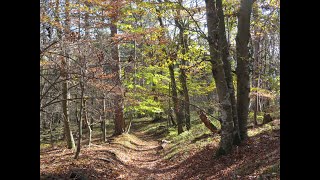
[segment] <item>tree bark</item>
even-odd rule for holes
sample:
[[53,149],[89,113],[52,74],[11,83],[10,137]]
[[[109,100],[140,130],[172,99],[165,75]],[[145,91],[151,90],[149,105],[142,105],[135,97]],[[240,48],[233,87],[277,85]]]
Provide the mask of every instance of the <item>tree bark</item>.
[[102,118],[100,115],[100,119],[102,127],[102,136],[103,142],[106,142],[106,108],[105,97],[105,93],[103,93],[103,107]]
[[68,76],[66,68],[66,62],[64,58],[62,56],[61,59],[61,68],[62,66],[61,77],[66,80],[62,82],[62,99],[63,97],[62,103],[62,107],[64,122],[63,120],[64,126],[64,132],[67,143],[67,145],[68,149],[72,149],[75,148],[75,145],[72,133],[70,126],[69,112],[68,105],[69,104],[68,101],[70,95],[68,91]]
[[[177,122],[178,126],[178,134],[180,134],[183,132],[182,119],[182,115],[180,109],[179,101],[177,92],[177,88],[174,73],[174,67],[173,62],[168,65],[170,76],[172,98],[173,102],[174,108],[173,108],[176,115]],[[161,27],[164,28],[165,28],[161,17],[159,16],[158,15],[158,19]],[[160,38],[164,38],[165,37],[165,33],[163,31]],[[174,57],[168,57],[173,60],[176,58],[176,54],[174,54]],[[165,53],[166,53],[167,56],[170,54],[165,52],[167,51],[164,49],[161,50]],[[162,3],[160,2],[162,1],[158,0],[159,3]]]
[[[190,130],[191,126],[190,121],[190,112],[189,99],[189,95],[187,85],[187,78],[185,69],[186,61],[183,57],[181,60],[181,63],[180,72],[179,79],[181,83],[182,89],[181,95],[184,97],[184,103],[181,102],[182,108],[184,108],[184,113],[185,113],[184,117],[186,125],[187,130]],[[187,47],[188,49],[187,42],[187,35],[184,34],[185,29],[182,24],[180,15],[180,11],[178,9],[178,18],[174,20],[176,25],[179,29],[179,44],[181,47],[181,52],[184,56],[187,52]]]
[[250,88],[249,71],[249,53],[248,44],[250,36],[250,17],[252,8],[253,0],[241,0],[240,10],[238,20],[238,32],[236,38],[237,70],[236,68],[237,80],[237,108],[239,124],[240,134],[242,141],[248,137],[247,130],[248,113],[249,103],[250,98],[249,97]]
[[[67,142],[67,148],[70,149],[74,149],[75,145],[73,137],[70,126],[69,112],[68,105],[68,100],[70,96],[70,94],[68,90],[68,74],[67,61],[64,57],[60,57],[61,59],[61,76],[64,80],[62,83],[62,99],[63,97],[62,103],[62,107],[64,122],[64,135]],[[65,27],[65,32],[68,33],[69,31],[69,1],[67,0],[65,2],[65,12],[66,16]],[[57,10],[56,21],[60,25],[58,13],[59,9],[59,1],[57,0],[56,3],[56,12]],[[61,38],[61,33],[63,33],[59,30],[57,30],[57,36]],[[64,49],[64,54],[66,53],[66,49]]]
[[75,157],[73,158],[78,159],[80,152],[81,148],[82,134],[82,113],[84,112],[83,110],[85,101],[84,103],[84,74],[81,69],[80,72],[81,70],[81,76],[82,74],[80,81],[81,94],[80,97],[80,104],[79,115],[76,116],[78,121],[78,140],[77,147],[75,155]]
[[219,58],[218,49],[218,22],[215,1],[206,0],[206,7],[208,30],[208,38],[210,54],[212,69],[212,73],[215,80],[216,85],[219,99],[221,107],[221,138],[219,150],[218,150],[216,155],[223,155],[228,153],[231,151],[233,143],[233,122],[232,107],[230,99],[230,92],[229,92],[225,74],[222,60]]
[[[114,104],[115,106],[114,113],[115,111],[115,116],[114,125],[115,123],[114,135],[121,135],[124,131],[125,133],[125,123],[123,115],[124,105],[123,95],[121,83],[121,70],[119,54],[119,47],[117,42],[113,41],[113,45],[111,49],[111,54],[114,66],[113,68],[113,72],[115,75],[114,81],[117,85],[115,96]],[[111,33],[111,37],[114,38],[117,33],[117,27],[113,21],[110,26]]]
[[86,99],[82,100],[84,101],[83,108],[84,121],[86,124],[86,125],[88,132],[88,147],[90,147],[92,138],[92,130],[91,125],[88,118],[87,111]]
[[170,63],[169,68],[171,83],[171,87],[172,99],[174,107],[174,113],[175,111],[178,127],[178,134],[181,134],[183,131],[182,121],[182,117],[180,109],[179,101],[178,99],[177,88],[175,79],[174,74],[174,68],[172,63],[171,65]]
[[224,72],[225,72],[226,80],[230,95],[231,107],[232,107],[233,121],[234,126],[233,133],[234,137],[233,142],[234,144],[239,145],[240,141],[241,141],[240,137],[239,128],[238,118],[236,100],[235,96],[235,92],[233,84],[233,80],[231,68],[231,65],[229,57],[229,49],[226,34],[224,18],[224,14],[222,4],[222,0],[216,0],[217,11],[217,15],[219,20],[219,25],[218,23],[219,29],[219,50],[221,58],[223,62]]

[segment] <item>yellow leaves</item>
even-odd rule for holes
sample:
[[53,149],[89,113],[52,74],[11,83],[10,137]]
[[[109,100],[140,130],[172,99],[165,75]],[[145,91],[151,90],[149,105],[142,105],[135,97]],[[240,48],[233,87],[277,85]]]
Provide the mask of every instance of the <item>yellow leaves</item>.
[[45,14],[41,14],[40,17],[40,22],[45,23],[46,22],[50,22],[50,17]]
[[252,89],[251,87],[250,97],[254,97],[258,95],[260,97],[264,97],[266,98],[273,99],[275,96],[272,92],[266,89],[259,88],[255,87],[253,87]]

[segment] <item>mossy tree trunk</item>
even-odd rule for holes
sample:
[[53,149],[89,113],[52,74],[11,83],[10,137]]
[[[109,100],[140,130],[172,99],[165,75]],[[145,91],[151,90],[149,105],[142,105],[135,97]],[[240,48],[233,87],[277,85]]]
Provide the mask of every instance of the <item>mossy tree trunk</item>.
[[233,80],[231,68],[231,65],[229,57],[229,49],[226,34],[223,8],[222,4],[222,0],[216,0],[217,14],[217,16],[219,20],[219,25],[218,23],[219,29],[219,48],[220,56],[223,62],[223,64],[226,80],[230,95],[230,98],[232,110],[234,128],[233,132],[234,136],[234,141],[233,139],[234,144],[239,145],[240,141],[241,141],[240,137],[239,128],[236,99],[235,96],[235,92],[233,84]]
[[[183,57],[181,60],[181,65],[179,69],[180,70],[179,79],[181,83],[182,89],[181,94],[184,99],[184,102],[181,101],[181,111],[184,110],[184,117],[183,117],[185,120],[187,130],[189,130],[191,128],[190,119],[190,113],[189,96],[187,84],[187,77],[185,67],[187,62],[186,61]],[[186,54],[188,50],[188,46],[187,41],[188,37],[185,33],[185,27],[186,25],[182,22],[180,14],[180,10],[177,11],[178,15],[175,20],[175,25],[178,27],[179,31],[179,46],[178,50],[181,49],[181,53],[184,55]],[[180,5],[181,4],[183,0],[179,0]]]
[[206,7],[208,30],[208,38],[210,54],[212,69],[212,73],[216,84],[218,96],[221,107],[221,138],[219,150],[217,151],[217,155],[221,155],[229,153],[232,149],[233,141],[233,120],[232,107],[230,99],[230,93],[226,79],[225,73],[224,71],[223,62],[220,57],[218,51],[219,50],[218,45],[218,39],[219,35],[218,30],[218,22],[216,6],[215,1],[206,0]]

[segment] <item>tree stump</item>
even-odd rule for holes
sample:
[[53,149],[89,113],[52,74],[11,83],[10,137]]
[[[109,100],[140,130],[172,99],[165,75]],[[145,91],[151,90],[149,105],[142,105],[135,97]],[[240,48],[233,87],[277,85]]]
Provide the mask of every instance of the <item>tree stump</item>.
[[273,120],[270,114],[264,114],[263,120],[263,124],[269,123],[269,122],[273,121]]

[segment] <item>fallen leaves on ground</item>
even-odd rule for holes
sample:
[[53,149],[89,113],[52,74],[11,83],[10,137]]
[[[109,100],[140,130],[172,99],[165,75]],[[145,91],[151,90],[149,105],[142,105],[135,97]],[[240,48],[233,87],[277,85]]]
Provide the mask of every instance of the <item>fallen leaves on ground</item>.
[[[279,175],[280,161],[280,129],[273,129],[261,133],[249,138],[239,146],[234,148],[231,154],[219,158],[213,157],[218,146],[215,142],[209,144],[200,150],[192,150],[187,153],[180,153],[172,160],[165,159],[162,155],[164,151],[170,151],[171,148],[167,149],[163,149],[158,141],[147,138],[142,134],[131,135],[127,134],[114,138],[108,143],[93,145],[89,148],[85,146],[81,151],[80,158],[77,160],[73,159],[75,153],[71,150],[56,148],[47,149],[41,151],[40,162],[40,171],[41,179],[157,179],[161,180],[170,179],[178,180],[185,179],[280,179]],[[183,150],[182,146],[177,148]]]

